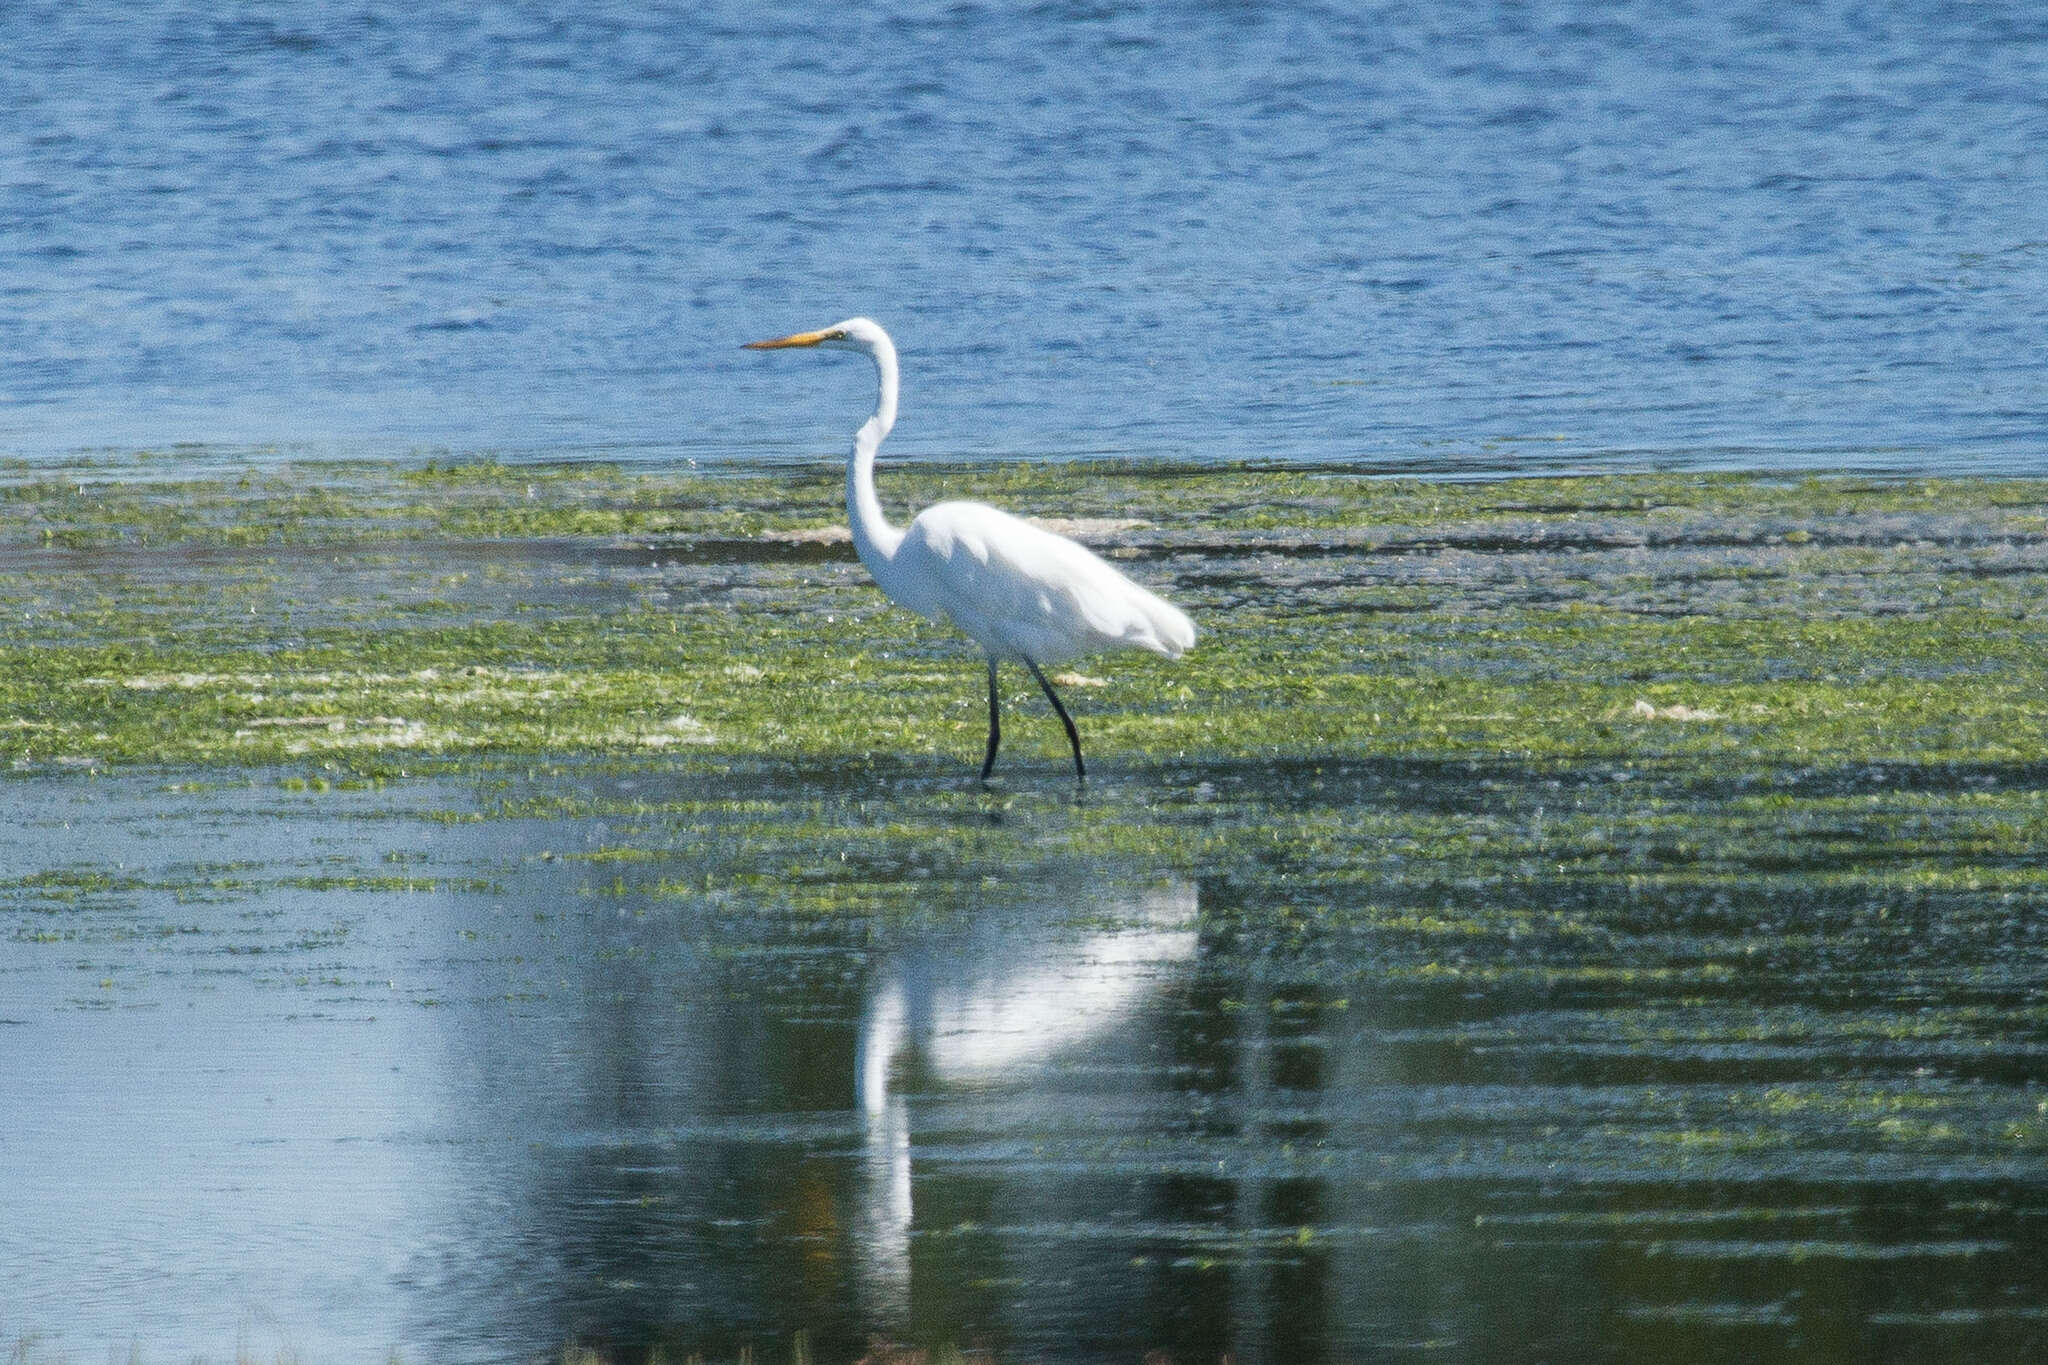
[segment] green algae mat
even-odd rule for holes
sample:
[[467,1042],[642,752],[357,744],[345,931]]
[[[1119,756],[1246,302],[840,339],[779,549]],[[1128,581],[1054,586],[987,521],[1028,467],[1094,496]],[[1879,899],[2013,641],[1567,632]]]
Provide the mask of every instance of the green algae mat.
[[[2023,764],[2041,759],[2045,483],[1614,477],[1455,485],[1379,481],[1342,473],[1079,464],[1011,471],[894,469],[884,483],[900,511],[964,494],[1058,517],[1195,615],[1204,639],[1183,664],[1116,655],[1084,662],[1075,698],[1090,755],[1125,768],[1265,758],[1678,762],[1770,769],[1800,763]],[[972,759],[984,721],[973,647],[885,603],[840,538],[836,467],[740,476],[635,476],[605,468],[315,466],[219,480],[148,482],[146,465],[81,469],[0,488],[0,736],[14,765],[299,762],[373,772],[516,754],[673,754],[680,763],[870,764],[936,776]],[[1060,737],[1022,681],[1010,757],[1053,755]]]
[[[881,474],[892,514],[958,495],[1054,517],[1192,614],[1203,638],[1179,663],[1123,654],[1078,661],[1066,687],[1091,763],[1077,789],[1059,727],[1026,677],[1011,678],[1003,766],[982,786],[983,672],[971,645],[886,604],[841,539],[838,467],[658,475],[601,467],[323,465],[189,479],[127,459],[14,477],[0,492],[1,1036],[23,1067],[84,1015],[143,1050],[163,1019],[256,1020],[269,1048],[346,1046],[323,1075],[352,1112],[409,1114],[402,1079],[422,1038],[467,1061],[432,1092],[462,1119],[306,1117],[308,1153],[450,1153],[433,1229],[378,1223],[376,1257],[420,1243],[461,1253],[356,1296],[367,1321],[332,1328],[283,1281],[265,1308],[314,1354],[459,1355],[855,1360],[888,1342],[1009,1359],[1348,1360],[1427,1351],[1458,1359],[2022,1360],[2048,1348],[2048,626],[2048,482],[1615,476],[1436,485],[1345,472],[1086,463],[1005,470],[902,465]],[[5,1199],[50,1185],[42,1166],[0,1178],[0,1213],[39,1251],[0,1265],[31,1331],[62,1333],[75,1286],[43,1270],[103,1253]],[[12,1147],[64,1167],[79,1135],[31,1116]],[[247,1076],[228,1066],[220,1104],[170,1103],[237,1130]],[[164,1327],[168,1355],[207,1349]]]

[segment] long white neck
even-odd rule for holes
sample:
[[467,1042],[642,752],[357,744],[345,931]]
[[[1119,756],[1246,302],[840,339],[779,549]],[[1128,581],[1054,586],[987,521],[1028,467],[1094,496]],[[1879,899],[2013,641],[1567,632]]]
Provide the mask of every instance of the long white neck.
[[850,527],[859,557],[878,581],[884,576],[903,539],[903,532],[889,523],[883,513],[874,487],[874,467],[877,450],[896,420],[898,393],[898,370],[895,350],[889,338],[877,328],[867,345],[878,372],[878,401],[876,411],[857,432],[847,467],[846,495]]

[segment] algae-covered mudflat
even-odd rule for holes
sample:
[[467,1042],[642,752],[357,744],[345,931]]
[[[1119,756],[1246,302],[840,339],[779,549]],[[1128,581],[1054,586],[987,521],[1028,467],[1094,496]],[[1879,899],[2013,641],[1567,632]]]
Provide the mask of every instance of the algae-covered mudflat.
[[976,783],[985,701],[970,648],[884,603],[840,540],[837,467],[650,476],[595,466],[318,464],[189,478],[128,457],[15,474],[0,490],[0,1078],[12,1112],[0,1141],[0,1325],[28,1360],[286,1353],[302,1359],[528,1359],[562,1350],[853,1361],[876,1339],[1037,1360],[1665,1359],[2015,1360],[2048,1348],[2048,671],[2043,668],[2048,482],[1617,476],[1438,485],[1345,473],[1101,463],[885,470],[894,509],[961,494],[1053,514],[1194,614],[1204,639],[1185,660],[1087,659],[1068,689],[1091,761],[1077,790],[1057,724],[1017,676],[996,783]]
[[[2048,482],[1617,477],[1452,485],[1243,469],[1075,464],[1048,468],[892,470],[886,492],[908,505],[965,493],[1058,513],[1198,614],[1207,642],[1184,667],[1118,657],[1082,702],[1092,749],[1124,765],[1262,758],[1705,759],[1734,763],[2023,762],[2040,757],[2043,538]],[[607,468],[290,466],[222,480],[148,482],[146,460],[0,487],[0,701],[13,765],[314,761],[374,772],[475,756],[676,752],[690,765],[744,761],[884,765],[937,776],[973,750],[983,720],[972,655],[944,631],[888,607],[832,530],[840,515],[834,466],[744,476],[629,476]],[[1018,724],[1013,742],[1056,754],[1057,731]]]

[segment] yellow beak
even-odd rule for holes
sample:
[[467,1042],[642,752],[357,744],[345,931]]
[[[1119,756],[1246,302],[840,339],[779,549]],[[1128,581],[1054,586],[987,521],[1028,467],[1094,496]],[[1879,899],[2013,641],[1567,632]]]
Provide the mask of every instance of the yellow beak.
[[794,334],[780,338],[753,342],[744,344],[744,349],[772,349],[815,346],[825,341],[840,338],[845,334],[833,328]]

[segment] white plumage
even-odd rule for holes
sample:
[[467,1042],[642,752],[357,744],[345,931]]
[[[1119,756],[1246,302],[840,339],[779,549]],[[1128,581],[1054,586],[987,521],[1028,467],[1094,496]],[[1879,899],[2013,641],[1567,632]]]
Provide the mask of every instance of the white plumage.
[[990,728],[981,777],[989,777],[1001,738],[995,673],[999,660],[1021,662],[1032,672],[1066,728],[1079,777],[1085,776],[1078,731],[1041,669],[1044,665],[1111,648],[1139,648],[1176,658],[1195,643],[1195,629],[1189,617],[1076,542],[985,504],[957,501],[934,504],[900,530],[884,518],[872,483],[875,453],[895,422],[899,378],[893,342],[877,323],[857,317],[825,329],[750,344],[750,348],[829,347],[865,351],[876,363],[879,393],[876,412],[857,432],[847,471],[847,505],[856,551],[880,587],[895,601],[936,621],[949,621],[979,644],[988,655]]
[[1194,627],[1185,615],[1077,543],[997,509],[972,502],[946,502],[929,507],[911,522],[896,556],[906,578],[904,604],[937,619],[941,613],[996,658],[1049,664],[1110,648],[1135,647],[1176,658],[1194,642]]

